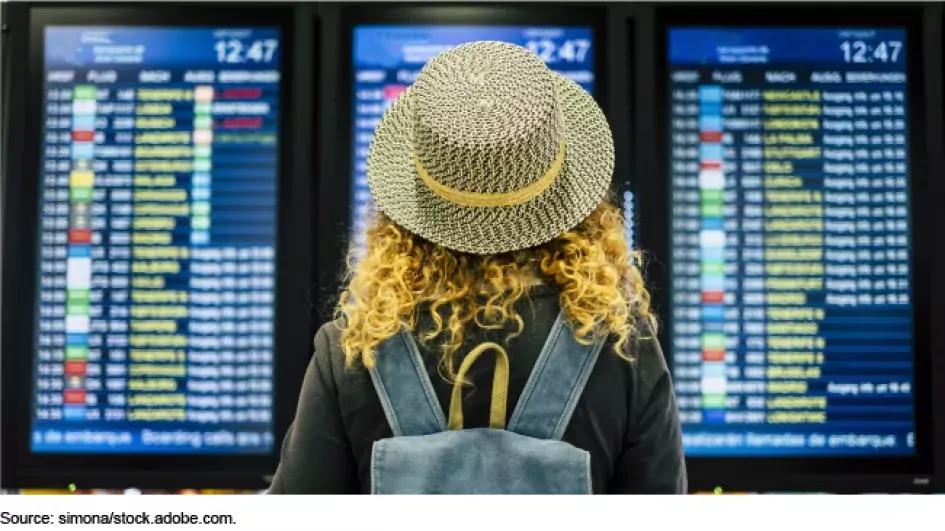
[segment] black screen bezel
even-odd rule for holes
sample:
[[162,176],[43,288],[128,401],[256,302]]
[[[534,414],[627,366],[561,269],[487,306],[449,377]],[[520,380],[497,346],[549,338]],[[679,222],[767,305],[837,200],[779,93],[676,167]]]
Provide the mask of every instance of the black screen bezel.
[[[339,5],[340,37],[340,57],[337,71],[341,79],[339,84],[336,149],[331,152],[343,159],[336,161],[337,175],[321,184],[321,195],[332,199],[320,204],[321,215],[320,240],[325,247],[320,248],[321,263],[336,269],[342,268],[348,251],[353,205],[351,177],[353,173],[352,163],[353,105],[353,31],[356,26],[375,24],[429,25],[562,26],[589,26],[593,32],[595,82],[594,97],[606,114],[608,109],[607,38],[606,7],[602,4],[592,3],[577,5],[550,5],[538,10],[526,5],[452,4],[407,4],[359,3]],[[324,287],[323,291],[335,294],[339,286],[336,279],[332,279],[333,285]]]
[[[208,487],[264,489],[278,462],[281,437],[291,421],[297,396],[297,386],[279,384],[296,380],[297,363],[283,361],[284,353],[305,348],[310,338],[307,312],[288,311],[287,305],[299,290],[304,295],[309,284],[308,270],[303,278],[281,258],[290,248],[311,243],[293,240],[292,231],[283,230],[299,211],[309,211],[309,197],[292,197],[293,114],[291,110],[294,29],[291,8],[286,4],[225,6],[167,4],[153,7],[133,7],[124,5],[71,7],[63,4],[29,7],[28,91],[24,101],[13,104],[25,107],[23,123],[11,126],[24,134],[20,177],[6,175],[9,193],[4,214],[6,228],[17,227],[14,242],[8,229],[4,244],[3,298],[4,316],[3,356],[4,423],[7,431],[17,436],[3,438],[3,487],[8,488],[46,488],[74,484],[81,488],[158,488],[162,489]],[[33,346],[35,342],[35,311],[10,313],[11,307],[35,307],[39,189],[43,73],[44,27],[57,25],[174,26],[209,26],[220,27],[271,26],[280,28],[282,44],[280,94],[281,100],[278,197],[278,225],[274,335],[273,448],[265,454],[187,455],[157,454],[37,454],[30,452],[33,393]],[[19,357],[10,353],[30,353]]]
[[[722,27],[783,27],[787,26],[830,27],[842,26],[903,27],[907,32],[907,46],[911,53],[907,60],[908,94],[910,105],[910,205],[913,317],[914,321],[916,450],[915,457],[895,457],[825,458],[801,456],[795,458],[745,457],[716,458],[702,457],[687,458],[692,490],[709,491],[718,486],[728,489],[757,491],[776,490],[815,490],[842,492],[924,490],[933,467],[931,397],[931,378],[928,369],[932,353],[930,292],[929,223],[932,205],[922,199],[928,198],[927,149],[922,141],[928,126],[924,118],[925,101],[922,10],[916,6],[890,7],[861,6],[853,13],[845,6],[816,4],[758,5],[747,11],[741,5],[710,5],[656,8],[653,48],[656,52],[655,85],[657,159],[654,163],[661,178],[649,180],[640,195],[665,206],[647,217],[645,241],[656,256],[664,258],[670,267],[654,269],[654,284],[669,287],[659,292],[656,305],[671,312],[669,213],[672,209],[669,179],[669,132],[665,114],[668,108],[668,29],[675,26]],[[667,325],[663,339],[669,359],[672,345],[672,327]],[[655,219],[661,209],[663,218]],[[809,15],[816,10],[816,18]]]

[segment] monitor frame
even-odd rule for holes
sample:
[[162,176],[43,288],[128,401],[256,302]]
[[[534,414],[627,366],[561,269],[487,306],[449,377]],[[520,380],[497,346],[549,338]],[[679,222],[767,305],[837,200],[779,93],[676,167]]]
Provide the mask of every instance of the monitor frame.
[[[641,231],[649,249],[668,266],[650,268],[650,282],[655,285],[654,300],[669,324],[671,307],[670,244],[669,217],[671,198],[669,178],[668,83],[668,28],[673,27],[817,27],[860,26],[905,28],[910,55],[907,60],[908,96],[910,102],[909,145],[910,181],[910,224],[913,304],[916,455],[912,457],[870,457],[848,458],[802,456],[779,458],[747,456],[722,458],[688,457],[687,461],[692,491],[711,491],[716,487],[740,491],[919,492],[927,490],[933,470],[933,448],[930,363],[935,346],[942,343],[932,327],[932,311],[941,316],[941,309],[931,304],[934,296],[930,291],[931,243],[929,227],[933,218],[940,219],[929,196],[929,147],[923,142],[927,131],[940,127],[926,122],[924,114],[927,104],[924,66],[928,60],[923,44],[922,7],[915,5],[889,6],[863,6],[854,13],[845,5],[809,4],[809,8],[818,10],[816,22],[805,16],[804,4],[767,4],[755,6],[749,11],[736,4],[654,7],[654,28],[651,42],[637,42],[638,46],[652,46],[656,60],[649,74],[656,83],[637,83],[637,90],[651,93],[642,97],[654,103],[650,124],[636,123],[635,128],[651,126],[656,138],[652,166],[661,178],[642,180],[639,194],[664,207],[641,211]],[[666,325],[663,339],[668,360],[671,366],[672,329]],[[639,78],[649,77],[641,72]]]
[[[322,140],[321,149],[337,158],[332,165],[332,178],[322,178],[320,184],[320,197],[332,199],[320,202],[319,219],[320,265],[323,271],[343,272],[350,242],[353,201],[352,193],[353,75],[353,33],[356,26],[367,25],[442,26],[452,25],[525,26],[588,26],[593,32],[595,82],[594,98],[609,117],[608,35],[607,6],[596,3],[573,5],[549,5],[538,11],[527,5],[503,5],[454,3],[442,4],[412,3],[395,5],[383,3],[347,3],[319,5],[324,26],[334,23],[338,27],[331,44],[324,44],[325,48],[341,49],[331,74],[323,72],[322,79],[337,86],[324,88],[335,91],[332,130],[339,132],[334,138]],[[341,286],[341,275],[329,276],[322,274],[320,278],[320,292],[333,302]],[[620,157],[626,150],[615,145],[620,169]],[[615,179],[614,188],[622,190],[623,184]],[[326,307],[322,309],[326,314],[331,311]]]
[[[307,178],[300,179],[296,161],[298,122],[291,111],[298,88],[293,84],[295,29],[291,4],[268,3],[263,7],[250,4],[222,7],[200,4],[169,4],[142,7],[120,4],[82,6],[49,4],[16,6],[11,20],[21,25],[9,28],[26,47],[17,51],[12,63],[29,72],[24,89],[12,94],[11,108],[23,109],[5,125],[24,134],[3,147],[17,154],[4,168],[3,308],[2,367],[4,432],[16,435],[3,437],[3,462],[2,483],[4,488],[51,488],[73,484],[81,488],[221,488],[266,489],[277,466],[281,439],[293,419],[301,377],[312,349],[307,297],[311,274],[310,258],[296,249],[309,247],[311,194],[298,193],[301,182],[308,191]],[[32,453],[30,449],[33,398],[36,282],[42,127],[40,121],[43,105],[44,27],[57,25],[114,26],[236,27],[257,26],[279,27],[281,36],[280,125],[278,215],[273,361],[273,450],[264,454],[229,454],[219,455]],[[11,312],[28,301],[31,312]],[[302,230],[283,230],[303,222]]]
[[[925,26],[924,41],[927,65],[934,67],[925,69],[927,94],[932,95],[927,101],[926,114],[927,122],[941,125],[927,129],[927,142],[930,155],[929,166],[929,175],[943,175],[945,171],[945,128],[940,124],[945,124],[945,77],[945,40],[942,35],[942,29],[945,24],[945,5],[938,3],[927,6],[923,20]],[[934,433],[935,474],[933,478],[932,491],[938,493],[945,493],[945,384],[945,356],[940,351],[930,360],[934,394],[932,398],[933,416],[935,420]],[[932,312],[934,322],[942,322],[943,306],[941,281],[936,275],[931,278],[933,292],[932,304],[937,307]],[[929,195],[932,200],[938,199],[940,205],[945,203],[945,182],[941,179],[930,179],[929,188]],[[940,249],[934,249],[930,254],[933,260],[932,271],[941,271],[943,256]],[[940,216],[936,221],[942,223]]]

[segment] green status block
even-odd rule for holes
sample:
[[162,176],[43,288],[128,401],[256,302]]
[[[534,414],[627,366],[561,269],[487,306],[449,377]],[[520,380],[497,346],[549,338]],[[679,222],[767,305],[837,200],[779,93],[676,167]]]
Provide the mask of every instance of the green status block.
[[701,201],[704,203],[709,202],[720,203],[724,203],[724,191],[719,189],[701,189],[700,194]]
[[708,394],[702,396],[702,404],[703,408],[708,409],[721,409],[725,408],[726,397],[722,394]]
[[73,92],[73,96],[74,100],[96,100],[96,87],[89,85],[80,85],[74,87]]
[[208,216],[210,212],[210,202],[193,202],[191,211],[194,216]]
[[86,360],[88,357],[88,347],[70,346],[66,347],[65,354],[66,359],[73,360]]
[[708,349],[723,349],[725,346],[725,335],[716,333],[707,333],[702,335],[702,347]]
[[701,265],[702,274],[719,275],[723,275],[725,272],[725,265],[724,261],[704,261]]
[[89,315],[89,305],[86,303],[67,303],[66,307],[66,311],[67,315]]
[[723,217],[723,205],[716,203],[702,203],[701,208],[701,216],[704,217],[719,218]]
[[88,305],[90,301],[90,291],[86,289],[71,289],[67,291],[67,304],[71,305],[74,304],[81,304]]
[[210,225],[210,218],[203,216],[196,216],[191,218],[191,228],[195,230],[204,230],[209,229]]
[[211,160],[206,157],[199,157],[194,159],[193,164],[193,171],[197,172],[201,172],[208,171],[212,168]]
[[93,191],[92,187],[71,187],[69,192],[70,194],[70,201],[74,203],[79,202],[84,203],[91,202],[93,195]]

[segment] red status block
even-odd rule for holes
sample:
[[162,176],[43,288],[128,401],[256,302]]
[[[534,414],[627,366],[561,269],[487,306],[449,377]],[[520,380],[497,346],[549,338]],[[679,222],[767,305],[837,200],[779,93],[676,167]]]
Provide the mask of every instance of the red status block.
[[91,239],[91,229],[73,229],[69,231],[68,239],[70,244],[86,244],[90,243]]
[[64,365],[64,370],[66,375],[70,375],[85,376],[87,372],[87,363],[84,361],[67,361]]
[[722,167],[722,161],[702,161],[700,164],[700,168],[706,170],[720,170]]
[[725,351],[721,349],[703,349],[702,354],[702,361],[710,361],[717,362],[724,361],[725,357]]
[[721,142],[723,134],[721,131],[700,131],[700,140],[703,142],[710,142],[714,143]]
[[720,303],[724,302],[724,291],[702,291],[702,303]]
[[392,101],[397,99],[407,88],[405,85],[388,85],[384,87],[383,96],[384,100],[388,101]]
[[81,131],[77,130],[72,132],[72,141],[77,142],[90,142],[94,141],[94,131]]
[[237,89],[228,89],[223,91],[222,97],[226,99],[256,99],[260,98],[262,94],[262,90],[258,88],[241,88]]
[[86,402],[86,390],[65,390],[63,398],[65,404],[79,404],[84,405]]

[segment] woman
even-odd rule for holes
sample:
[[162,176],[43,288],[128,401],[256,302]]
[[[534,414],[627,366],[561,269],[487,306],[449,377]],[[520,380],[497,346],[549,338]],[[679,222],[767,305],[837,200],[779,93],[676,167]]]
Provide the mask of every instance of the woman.
[[[392,352],[389,346],[405,329],[404,344],[419,344],[418,370],[431,398],[431,417],[444,426],[444,410],[450,407],[450,428],[505,427],[509,412],[491,406],[489,389],[511,408],[519,402],[550,333],[559,331],[559,311],[573,349],[595,344],[601,353],[589,366],[557,434],[562,441],[590,455],[589,480],[593,493],[684,493],[686,480],[678,417],[670,377],[655,335],[655,322],[634,254],[627,247],[621,211],[607,198],[614,164],[613,141],[606,119],[590,95],[568,79],[553,72],[525,48],[497,42],[481,42],[460,46],[435,57],[386,113],[376,131],[368,162],[368,178],[378,211],[366,239],[366,250],[351,266],[337,309],[338,319],[319,330],[294,423],[287,436],[270,493],[377,493],[371,455],[376,446],[402,431],[378,377],[383,362],[406,358],[408,351]],[[478,355],[485,345],[497,351],[496,372],[486,364],[462,364],[467,353]],[[508,359],[508,395],[492,387],[502,359]],[[450,397],[455,388],[461,405]]]

